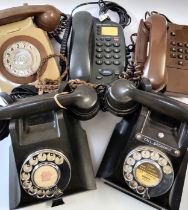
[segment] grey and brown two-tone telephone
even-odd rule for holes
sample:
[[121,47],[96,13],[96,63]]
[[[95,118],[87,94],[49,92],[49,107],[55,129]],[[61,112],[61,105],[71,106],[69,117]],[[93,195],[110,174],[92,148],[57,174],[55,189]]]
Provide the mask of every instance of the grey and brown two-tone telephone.
[[[53,53],[53,49],[46,32],[53,31],[59,24],[62,13],[57,9],[50,5],[23,5],[25,6],[15,7],[3,10],[0,11],[0,91],[9,92],[16,86],[20,84],[24,84],[31,83],[35,82],[37,78],[37,71],[43,58]],[[53,79],[57,79],[59,76],[59,71],[58,67],[54,58],[51,58],[48,62],[42,69],[43,74],[41,78]]]
[[152,84],[153,89],[157,91],[162,89],[165,87],[167,92],[175,93],[188,94],[188,85],[187,81],[188,77],[188,26],[179,25],[172,23],[163,15],[154,13],[145,20],[147,21],[141,20],[138,31],[138,35],[136,43],[135,56],[135,65],[138,66],[143,73],[143,77],[149,78]]

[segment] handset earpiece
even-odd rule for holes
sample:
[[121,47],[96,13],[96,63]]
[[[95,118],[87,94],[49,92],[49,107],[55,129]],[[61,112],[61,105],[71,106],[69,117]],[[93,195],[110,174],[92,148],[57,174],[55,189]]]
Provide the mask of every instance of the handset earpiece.
[[[57,104],[62,104],[63,107],[67,108],[68,111],[72,113],[75,117],[81,120],[87,120],[93,117],[98,113],[99,109],[99,104],[97,94],[95,90],[91,87],[84,85],[80,85],[82,86],[77,87],[73,92],[61,95],[56,93],[45,94],[41,96],[34,96],[27,98],[21,99],[14,103],[5,107],[0,108],[0,120],[4,119],[8,119],[21,117],[38,114],[46,112],[53,110],[57,110],[61,107]],[[58,103],[54,100],[54,96],[58,102]]]
[[168,116],[175,118],[175,119],[188,122],[188,111],[183,103],[178,102],[175,100],[163,95],[157,94],[152,93],[136,89],[136,88],[133,82],[124,79],[120,79],[115,81],[114,81],[108,89],[106,95],[106,102],[108,107],[111,112],[119,116],[123,116],[130,113],[134,111],[139,103],[149,108],[150,109]]
[[0,25],[3,25],[11,23],[25,19],[25,18],[34,16],[34,19],[38,27],[39,27],[48,32],[50,32],[54,30],[59,24],[62,13],[61,11],[60,11],[56,8],[50,5],[23,5],[25,6],[14,7],[7,9],[1,10],[0,13]]

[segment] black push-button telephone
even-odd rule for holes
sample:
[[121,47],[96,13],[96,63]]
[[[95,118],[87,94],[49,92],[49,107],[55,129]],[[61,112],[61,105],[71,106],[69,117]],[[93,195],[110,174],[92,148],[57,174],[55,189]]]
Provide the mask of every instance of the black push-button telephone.
[[98,84],[108,84],[117,79],[120,73],[124,70],[126,53],[125,50],[125,41],[124,36],[123,29],[120,24],[107,20],[102,22],[98,19],[93,17],[90,13],[84,11],[76,13],[73,17],[72,24],[71,50],[70,55],[70,79],[79,79],[87,81]]

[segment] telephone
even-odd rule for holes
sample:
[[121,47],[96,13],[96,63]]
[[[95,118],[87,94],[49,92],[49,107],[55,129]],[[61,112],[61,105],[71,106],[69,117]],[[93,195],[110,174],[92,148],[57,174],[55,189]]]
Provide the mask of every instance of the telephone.
[[79,121],[73,118],[64,111],[51,111],[40,114],[25,117],[16,119],[10,121],[10,135],[12,143],[9,154],[10,156],[10,171],[9,178],[10,195],[9,197],[10,209],[19,208],[48,200],[52,200],[52,206],[63,204],[62,197],[71,194],[96,189],[95,177],[94,176],[87,138],[85,131],[81,127]]
[[[96,189],[95,179],[94,177],[89,149],[87,141],[87,137],[79,122],[75,117],[82,120],[87,120],[95,116],[99,110],[99,104],[96,91],[93,88],[86,85],[80,85],[75,90],[70,92],[68,84],[62,87],[63,94],[56,92],[45,94],[41,96],[36,95],[31,97],[19,99],[16,101],[11,101],[11,96],[1,93],[1,98],[6,102],[4,107],[0,108],[3,114],[3,109],[11,115],[1,115],[1,119],[10,119],[9,130],[12,143],[9,154],[10,156],[10,178],[9,182],[10,190],[10,209],[13,209],[33,204],[47,200],[53,200],[52,204],[62,204],[62,196],[83,191]],[[2,125],[6,126],[7,121],[0,121]],[[62,105],[64,109],[62,110]]]
[[112,113],[118,116],[124,116],[120,123],[117,124],[115,128],[105,153],[97,174],[104,182],[158,209],[177,210],[179,209],[184,183],[188,160],[188,154],[187,150],[188,144],[187,137],[188,139],[188,112],[186,104],[181,103],[174,100],[161,94],[156,94],[136,89],[136,85],[132,82],[124,79],[120,79],[115,81],[108,87],[105,100],[108,110]]
[[103,181],[125,193],[157,209],[175,210],[179,210],[180,203],[182,194],[187,167],[188,160],[187,143],[187,123],[166,116],[166,115],[155,112],[145,107],[143,107],[139,110],[122,119],[120,123],[117,124],[114,130],[99,169],[97,176],[103,179]]
[[143,77],[149,78],[155,91],[159,91],[165,87],[168,92],[172,94],[176,93],[179,94],[188,94],[188,83],[187,85],[188,72],[188,26],[178,25],[171,22],[163,15],[159,14],[153,13],[145,20],[147,21],[141,20],[140,22],[136,44],[135,53],[135,64],[143,73]]
[[[23,5],[25,6],[15,7],[3,10],[0,11],[0,85],[1,83],[0,91],[10,93],[12,89],[20,84],[32,83],[36,82],[37,76],[37,71],[39,67],[42,60],[49,55],[54,54],[53,49],[48,37],[46,31],[52,31],[58,26],[60,19],[62,13],[57,9],[50,5]],[[41,71],[42,74],[41,79],[46,79],[44,78],[55,80],[60,76],[59,69],[54,58],[51,58],[46,65],[44,65]]]
[[101,21],[98,19],[93,17],[90,13],[83,11],[77,13],[73,16],[72,25],[72,29],[70,57],[70,70],[69,79],[79,79],[87,81],[92,83],[99,84],[108,84],[117,79],[125,67],[126,63],[125,41],[124,37],[123,28],[117,23],[113,22],[109,20]]

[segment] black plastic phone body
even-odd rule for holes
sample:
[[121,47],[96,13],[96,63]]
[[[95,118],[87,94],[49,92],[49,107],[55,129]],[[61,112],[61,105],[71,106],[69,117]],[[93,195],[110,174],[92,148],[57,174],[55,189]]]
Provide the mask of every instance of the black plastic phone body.
[[[120,121],[116,126],[113,133],[99,169],[97,175],[99,177],[106,183],[115,188],[133,197],[158,209],[163,210],[179,210],[180,203],[184,184],[185,176],[187,168],[188,157],[187,146],[187,125],[171,118],[162,123],[161,119],[156,116],[165,116],[157,113],[157,115],[155,114],[151,117],[150,113],[147,108],[142,108],[141,112],[139,111],[127,116]],[[127,155],[129,153],[138,146],[151,146],[158,149],[166,154],[170,159],[172,163],[174,170],[175,175],[173,184],[171,188],[164,194],[160,196],[147,199],[138,194],[131,189],[130,188],[125,181],[123,175],[123,167],[125,158]],[[165,138],[163,142],[155,135],[159,132],[165,132]],[[139,140],[135,137],[139,132],[145,137]],[[180,150],[179,156],[174,155],[174,150]],[[177,133],[176,131],[174,135],[174,128],[178,128]],[[173,150],[169,150],[170,147]]]
[[[85,131],[81,127],[79,121],[66,114],[65,112],[60,111],[58,112],[49,112],[42,114],[18,119],[10,121],[10,133],[12,144],[10,148],[10,179],[9,183],[10,193],[10,209],[18,208],[34,204],[40,202],[47,200],[45,199],[39,199],[28,194],[22,187],[20,183],[20,169],[24,161],[28,156],[36,151],[46,149],[52,149],[62,151],[69,161],[71,168],[71,175],[69,184],[63,193],[63,196],[74,193],[96,189],[96,185],[93,171],[87,139]],[[64,174],[62,170],[62,175],[65,178]]]
[[97,84],[108,84],[117,79],[120,73],[124,70],[126,63],[125,40],[123,30],[123,28],[117,23],[107,20],[100,22],[100,20],[94,17],[88,12],[78,12],[73,16],[72,27],[71,47],[70,56],[70,79],[80,79],[89,82]]

